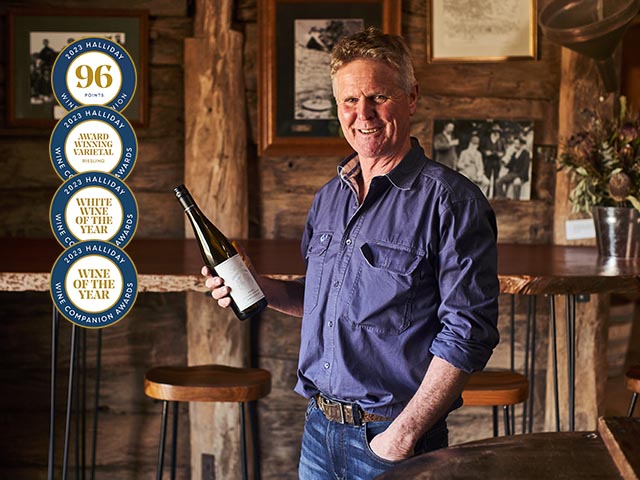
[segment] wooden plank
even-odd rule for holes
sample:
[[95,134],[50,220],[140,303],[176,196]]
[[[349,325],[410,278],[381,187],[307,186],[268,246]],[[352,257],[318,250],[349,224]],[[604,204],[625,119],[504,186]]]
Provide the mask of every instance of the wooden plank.
[[[157,457],[161,418],[161,405],[149,403],[148,413],[122,415],[104,410],[100,412],[96,462],[98,468],[105,466],[122,472],[154,469]],[[46,471],[48,436],[48,412],[26,412],[12,413],[10,420],[5,422],[6,428],[11,428],[12,435],[4,435],[0,442],[2,454],[2,467],[10,467],[38,465]],[[184,470],[189,464],[189,423],[186,408],[181,408],[178,430],[180,443],[178,450],[178,465]],[[64,412],[60,413],[55,420],[62,428],[56,430],[55,444],[61,447],[64,443]],[[70,443],[70,472],[75,471],[75,421],[73,422]],[[91,437],[87,437],[87,458],[90,462]],[[62,455],[59,455],[56,469],[60,472]],[[92,416],[87,415],[87,420],[91,426]]]
[[[193,31],[193,22],[192,18],[183,16],[173,16],[171,17],[156,17],[151,19],[149,27],[150,28],[149,37],[150,35],[149,50],[150,54],[149,61],[150,65],[167,65],[182,66],[184,61],[183,48],[184,39],[192,35]],[[180,88],[176,88],[176,92],[182,91]]]
[[[592,295],[589,302],[579,305],[576,317],[577,344],[576,379],[576,430],[595,430],[597,417],[603,413],[603,409],[607,370],[605,350],[607,334],[606,329],[606,319],[608,315],[608,297],[604,295]],[[578,113],[584,109],[594,106],[599,100],[596,92],[600,90],[599,77],[595,62],[563,47],[562,51],[561,78],[558,112],[558,137],[561,151],[563,142],[574,132],[582,126],[582,121]],[[568,241],[566,237],[565,222],[569,219],[585,217],[571,214],[569,201],[570,183],[567,175],[561,171],[556,177],[553,225],[553,242],[562,245],[594,245],[594,239]],[[567,352],[566,329],[563,322],[559,322],[558,351],[561,395],[567,385],[566,364]],[[549,375],[548,383],[546,422],[547,428],[553,429],[553,414],[552,383],[553,379]],[[560,397],[561,415],[565,420],[568,416],[568,397]],[[567,312],[563,301],[559,303],[557,311],[558,319],[564,319]],[[548,366],[552,372],[552,359],[550,355]]]
[[[108,5],[103,6],[114,9],[147,9],[154,16],[186,16],[187,12],[187,2],[171,0],[109,0]],[[84,0],[57,0],[53,1],[33,0],[5,0],[0,6],[0,14],[5,14],[9,8],[24,9],[36,9],[45,7],[61,9],[87,8],[87,2]]]
[[551,238],[552,212],[547,202],[533,200],[529,201],[496,200],[491,202],[493,208],[496,214],[498,226],[498,241],[501,243],[532,243],[537,244],[549,242]]
[[640,432],[640,418],[614,417],[600,417],[598,420],[598,430],[609,452],[621,475],[624,480],[638,480],[640,477],[640,450],[639,446]]
[[[201,0],[196,2],[194,25],[194,37],[185,41],[185,182],[206,215],[229,237],[246,238],[248,227],[247,152],[242,55],[243,36],[238,32],[231,30],[230,22],[233,8],[232,0]],[[202,294],[187,294],[188,341],[189,365],[217,363],[233,366],[247,366],[248,328],[236,319],[233,313],[222,310]],[[192,403],[190,407],[191,433],[191,466],[193,478],[201,478],[201,454],[208,453],[215,457],[215,478],[238,478],[240,474],[240,448],[237,405]],[[193,236],[190,226],[185,226],[188,238]]]

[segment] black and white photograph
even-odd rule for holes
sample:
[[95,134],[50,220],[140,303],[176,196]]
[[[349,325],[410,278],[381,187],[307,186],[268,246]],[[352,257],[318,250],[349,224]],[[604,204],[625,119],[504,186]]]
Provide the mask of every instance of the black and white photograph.
[[534,121],[499,120],[495,119],[471,120],[438,119],[434,121],[433,140],[433,159],[461,173],[475,183],[489,199],[531,200],[531,179],[534,137]]
[[334,105],[329,73],[330,54],[334,46],[340,38],[363,29],[364,25],[363,19],[355,19],[298,19],[294,21],[295,27],[295,99],[294,114],[296,119],[328,120],[337,118]]
[[58,54],[66,45],[84,37],[105,37],[125,46],[126,36],[125,32],[73,32],[31,31],[29,35],[29,50],[30,54],[29,65],[30,81],[29,100],[32,105],[55,103],[51,83],[51,71]]

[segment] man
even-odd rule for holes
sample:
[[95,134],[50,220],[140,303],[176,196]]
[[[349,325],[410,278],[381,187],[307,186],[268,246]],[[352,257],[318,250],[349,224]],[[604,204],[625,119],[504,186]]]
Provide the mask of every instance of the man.
[[[309,213],[301,244],[308,268],[303,282],[286,282],[257,278],[272,308],[303,318],[296,392],[309,399],[299,469],[300,479],[370,479],[412,455],[446,446],[448,441],[445,419],[449,411],[462,405],[460,395],[469,373],[483,368],[498,340],[496,325],[499,287],[496,270],[496,228],[494,214],[482,193],[462,175],[426,158],[416,139],[410,138],[410,119],[416,110],[418,90],[408,49],[400,37],[385,35],[373,28],[342,39],[332,51],[331,72],[339,120],[345,137],[355,151],[338,166],[338,175],[319,190]],[[229,306],[229,290],[220,278],[208,276],[206,283],[221,306]]]
[[484,165],[482,155],[479,150],[480,141],[478,135],[475,134],[471,136],[467,149],[463,150],[458,161],[458,171],[477,185],[485,195],[489,194],[490,181],[485,175]]
[[509,186],[513,183],[513,199],[520,199],[521,189],[522,185],[529,180],[530,155],[526,145],[526,139],[522,137],[517,137],[514,142],[514,150],[505,163],[508,173],[499,178],[496,184],[496,188],[497,196],[501,198],[506,198]]
[[501,128],[498,123],[493,124],[488,138],[485,139],[483,150],[485,174],[487,178],[491,181],[493,191],[488,193],[491,195],[496,195],[496,184],[500,171],[502,165],[501,161],[505,153],[505,143],[501,133]]
[[433,148],[436,161],[445,165],[452,169],[456,169],[457,157],[456,148],[459,144],[459,140],[453,138],[453,132],[455,127],[453,122],[447,122],[444,127],[442,132],[434,136],[433,144]]

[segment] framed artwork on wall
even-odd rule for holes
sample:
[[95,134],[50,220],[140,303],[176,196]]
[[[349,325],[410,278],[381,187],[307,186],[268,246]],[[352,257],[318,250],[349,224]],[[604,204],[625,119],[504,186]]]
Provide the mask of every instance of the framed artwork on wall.
[[51,88],[51,71],[58,54],[68,44],[84,37],[105,37],[122,45],[131,57],[135,65],[137,76],[136,94],[123,113],[134,127],[147,125],[148,47],[148,12],[141,10],[85,9],[31,9],[26,10],[10,10],[8,14],[8,37],[7,124],[13,127],[51,128],[67,113],[56,101]]
[[531,200],[532,164],[534,149],[534,122],[530,120],[470,119],[435,119],[433,126],[433,160],[440,162],[461,173],[475,183],[489,199]]
[[432,62],[495,62],[511,60],[537,60],[537,11],[536,0],[488,0],[480,2],[473,0],[427,0],[427,61]]
[[401,29],[401,17],[400,0],[259,0],[259,129],[259,155],[343,155],[349,152],[349,146],[342,136],[332,92],[329,67],[331,49],[340,38],[370,26],[378,27],[387,33],[399,34]]

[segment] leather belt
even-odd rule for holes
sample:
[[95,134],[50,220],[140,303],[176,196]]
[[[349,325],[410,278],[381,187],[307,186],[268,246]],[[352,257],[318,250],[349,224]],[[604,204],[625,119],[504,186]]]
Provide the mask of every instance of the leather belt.
[[343,402],[329,398],[319,393],[315,398],[318,406],[328,420],[342,424],[346,424],[358,426],[365,423],[379,421],[387,421],[391,420],[390,418],[366,412],[356,403]]

